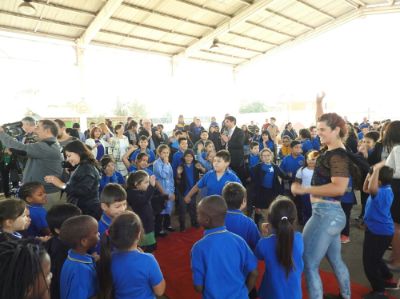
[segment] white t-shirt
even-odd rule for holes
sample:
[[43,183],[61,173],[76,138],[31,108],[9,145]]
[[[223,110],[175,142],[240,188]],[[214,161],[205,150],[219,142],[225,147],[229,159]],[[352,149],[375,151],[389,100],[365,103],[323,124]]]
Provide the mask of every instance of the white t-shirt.
[[308,169],[306,166],[305,168],[301,168],[297,171],[296,176],[297,179],[301,179],[302,181],[302,186],[305,187],[309,187],[311,186],[311,182],[314,171],[313,169]]
[[397,146],[394,146],[389,155],[387,159],[385,165],[390,167],[394,169],[394,173],[393,178],[398,179],[400,178],[400,145],[395,145]]

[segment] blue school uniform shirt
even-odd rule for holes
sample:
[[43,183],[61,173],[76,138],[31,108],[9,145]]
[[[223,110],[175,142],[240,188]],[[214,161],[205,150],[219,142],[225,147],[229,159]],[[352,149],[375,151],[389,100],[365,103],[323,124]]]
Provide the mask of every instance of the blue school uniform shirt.
[[[153,163],[155,159],[155,155],[153,151],[149,149],[146,149],[146,153],[149,157],[148,161],[149,163]],[[141,151],[141,149],[139,148],[136,150],[130,155],[129,160],[130,161],[136,161],[137,154],[138,155]]]
[[98,222],[98,230],[101,237],[107,229],[108,229],[111,224],[112,220],[110,217],[103,212],[101,217],[99,221]]
[[112,253],[111,266],[112,277],[113,281],[114,294],[114,299],[129,299],[133,298],[138,299],[155,299],[156,297],[153,292],[153,287],[161,283],[163,279],[163,276],[159,266],[154,256],[147,253],[142,253],[136,250],[125,252],[116,251]]
[[96,160],[99,161],[100,161],[102,157],[103,157],[105,153],[105,149],[101,142],[99,141],[101,140],[95,140],[95,144],[99,146],[97,146],[97,151]]
[[173,175],[175,179],[177,175],[177,169],[180,164],[181,164],[183,156],[183,152],[181,150],[177,150],[179,151],[175,152],[172,158],[171,166],[173,170]]
[[313,150],[313,144],[309,139],[305,139],[307,140],[302,141],[302,148],[303,154],[305,154],[309,151]]
[[394,234],[394,225],[393,220],[391,214],[391,207],[394,197],[392,189],[390,185],[387,185],[379,187],[378,192],[375,196],[370,195],[367,200],[365,209],[364,222],[369,230],[374,234],[378,235],[382,235],[389,236]]
[[[274,142],[272,140],[268,140],[267,143],[267,148],[269,148],[273,153],[274,151]],[[259,143],[259,148],[260,152],[264,147],[264,144],[262,140],[260,140]]]
[[194,244],[191,251],[191,266],[194,285],[203,287],[203,299],[227,298],[234,299],[239,299],[248,298],[248,290],[246,286],[246,280],[249,273],[257,268],[257,260],[249,247],[241,237],[228,231],[224,225],[216,228],[205,230],[203,238]]
[[244,239],[250,248],[254,251],[258,242],[260,238],[260,234],[256,224],[252,219],[244,215],[242,211],[233,209],[228,209],[225,219],[225,225],[227,230],[240,236]]
[[349,177],[349,182],[346,190],[344,194],[341,198],[340,201],[344,203],[352,204],[356,204],[357,203],[353,188],[353,182],[352,177]]
[[222,175],[218,181],[217,176],[217,175],[214,169],[208,172],[201,178],[197,184],[198,188],[202,188],[206,187],[207,188],[207,192],[206,196],[215,195],[221,195],[223,187],[229,182],[237,182],[241,184],[241,182],[237,175],[233,173],[234,172],[228,169],[227,169],[223,175]]
[[281,170],[287,174],[291,173],[292,175],[292,179],[294,179],[298,169],[304,165],[304,161],[305,159],[303,155],[299,155],[298,157],[293,157],[293,155],[289,155],[285,157],[284,158],[280,166]]
[[265,270],[259,291],[259,297],[262,299],[302,299],[301,276],[303,271],[304,265],[302,257],[304,249],[302,235],[297,231],[294,236],[293,248],[292,255],[294,267],[289,273],[288,278],[286,275],[286,271],[278,261],[276,253],[276,245],[277,239],[276,235],[272,235],[266,238],[262,238],[258,243],[255,252],[258,259],[265,261]]
[[60,286],[60,291],[61,299],[85,299],[90,298],[96,295],[98,290],[97,273],[96,275],[95,263],[92,257],[88,254],[82,255],[75,252],[72,249],[68,251],[68,256],[64,263],[61,271]]
[[260,161],[259,155],[250,154],[249,157],[249,164],[250,172],[252,168],[257,165]]
[[100,183],[99,191],[101,192],[107,184],[111,183],[115,183],[123,185],[124,183],[125,185],[125,180],[121,173],[120,173],[116,171],[110,176],[106,176],[104,173],[101,178]]
[[48,226],[46,218],[47,212],[45,208],[41,205],[37,204],[31,204],[33,205],[28,204],[29,211],[30,213],[31,223],[28,229],[27,230],[27,235],[31,237],[42,236],[41,231],[42,230],[46,228],[48,228]]
[[264,177],[262,181],[262,185],[263,187],[268,189],[272,189],[273,185],[274,178],[275,174],[273,166],[270,164],[263,163],[262,167],[261,167],[262,169],[265,173]]
[[188,166],[187,164],[184,165],[185,169],[185,175],[187,184],[185,185],[187,186],[184,194],[186,196],[187,193],[192,189],[195,184],[194,177],[194,167],[193,163]]
[[319,136],[316,137],[311,140],[313,147],[313,149],[319,151],[320,149],[320,145],[321,147]]

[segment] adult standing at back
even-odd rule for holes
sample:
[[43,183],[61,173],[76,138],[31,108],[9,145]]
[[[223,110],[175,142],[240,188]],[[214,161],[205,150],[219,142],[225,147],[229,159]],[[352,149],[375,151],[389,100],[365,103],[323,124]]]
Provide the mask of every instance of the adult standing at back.
[[60,190],[51,184],[47,184],[44,180],[44,176],[51,175],[61,178],[63,171],[61,164],[63,160],[59,143],[57,142],[58,128],[55,122],[48,120],[41,120],[38,125],[35,131],[39,141],[31,144],[24,144],[17,141],[5,133],[2,127],[0,127],[0,141],[7,147],[16,150],[19,155],[27,157],[27,162],[24,169],[23,176],[23,183],[37,181],[44,184],[48,202],[45,208],[49,208],[56,203],[60,203]]
[[147,137],[148,137],[148,141],[149,145],[148,144],[149,149],[153,151],[153,153],[156,149],[156,143],[153,138],[154,138],[152,128],[152,123],[150,119],[146,118],[142,120],[142,126],[139,130],[139,132],[138,134],[139,138],[143,135]]
[[271,138],[274,142],[275,144],[276,142],[276,138],[280,132],[280,131],[278,127],[275,123],[276,123],[276,118],[271,116],[269,126],[267,128],[268,131],[270,132]]
[[[341,206],[341,200],[349,186],[350,176],[354,177],[350,173],[350,161],[342,140],[347,132],[346,122],[336,113],[323,113],[322,102],[324,94],[317,96],[317,122],[318,132],[322,143],[327,147],[318,156],[310,187],[305,187],[296,182],[291,185],[292,194],[298,195],[311,194],[312,215],[306,224],[303,231],[304,241],[304,253],[303,257],[305,265],[304,270],[307,282],[309,297],[314,299],[331,298],[338,298],[351,299],[349,271],[342,259],[341,252],[340,234],[346,223],[346,217]],[[319,270],[320,262],[326,256],[334,271],[340,287],[340,296],[324,296]]]
[[244,180],[245,173],[244,175],[245,168],[244,163],[245,159],[244,154],[244,150],[245,134],[241,129],[236,126],[236,118],[232,116],[227,116],[224,121],[225,129],[221,135],[221,140],[225,145],[231,156],[231,160],[230,165],[231,169],[236,172],[236,173],[242,182],[246,180]]

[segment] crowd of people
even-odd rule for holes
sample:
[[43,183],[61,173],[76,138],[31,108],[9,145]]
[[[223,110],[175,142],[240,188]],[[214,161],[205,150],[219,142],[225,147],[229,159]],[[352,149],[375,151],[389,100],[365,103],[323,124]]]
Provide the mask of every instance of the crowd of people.
[[[0,298],[30,299],[43,298],[154,298],[163,294],[166,287],[161,268],[152,253],[156,251],[159,238],[173,238],[172,230],[183,232],[189,227],[204,228],[204,237],[194,244],[190,255],[194,289],[205,298],[302,298],[301,277],[305,273],[309,298],[351,298],[350,276],[341,254],[341,245],[350,242],[350,216],[358,191],[361,195],[362,210],[357,220],[365,230],[363,250],[363,268],[373,290],[363,298],[387,298],[385,290],[399,288],[390,271],[400,269],[400,121],[391,121],[351,124],[335,113],[326,113],[322,110],[324,93],[316,98],[316,125],[296,131],[289,122],[281,132],[273,116],[260,128],[253,122],[239,128],[235,117],[227,114],[220,125],[213,117],[207,130],[197,117],[188,125],[181,115],[170,137],[166,135],[162,124],[153,125],[150,119],[134,120],[129,117],[126,123],[91,123],[87,131],[81,132],[77,123],[68,129],[61,119],[36,121],[28,116],[22,120],[24,135],[13,138],[0,127],[1,157],[0,164],[3,188],[6,197],[10,197],[10,188],[18,188],[17,198],[0,199]],[[340,285],[340,294],[324,294],[319,271],[320,263],[326,256]],[[258,260],[265,263],[265,271],[260,287],[256,288]],[[10,175],[12,162],[23,170],[21,183]],[[386,264],[381,258],[390,245],[393,249],[390,261]],[[172,218],[177,215],[176,225]]]

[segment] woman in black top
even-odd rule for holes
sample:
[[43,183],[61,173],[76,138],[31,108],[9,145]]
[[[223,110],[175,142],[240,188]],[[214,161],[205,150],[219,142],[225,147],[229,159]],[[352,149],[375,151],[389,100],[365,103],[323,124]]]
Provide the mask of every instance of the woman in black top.
[[304,270],[307,282],[307,286],[310,298],[324,298],[321,280],[319,274],[319,266],[322,259],[326,256],[332,267],[339,282],[341,298],[351,299],[349,272],[341,257],[341,251],[340,234],[346,223],[346,217],[341,206],[341,198],[349,187],[350,177],[350,162],[342,140],[347,132],[346,122],[336,113],[322,114],[322,102],[324,94],[317,97],[317,122],[318,132],[322,143],[326,146],[326,150],[321,151],[317,159],[315,168],[310,187],[305,187],[296,182],[291,187],[293,195],[311,194],[312,216],[306,224],[303,231],[304,245]]
[[97,219],[100,219],[101,211],[99,197],[99,188],[100,176],[96,161],[92,153],[86,145],[80,141],[73,141],[64,147],[64,151],[66,156],[66,161],[72,165],[72,170],[70,174],[68,182],[64,183],[60,178],[53,176],[46,176],[45,181],[52,184],[66,192],[68,202],[76,205],[81,209],[83,214],[92,216]]

